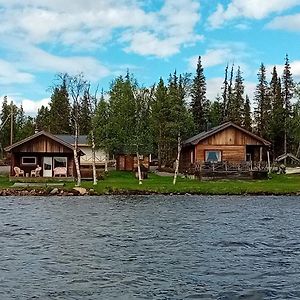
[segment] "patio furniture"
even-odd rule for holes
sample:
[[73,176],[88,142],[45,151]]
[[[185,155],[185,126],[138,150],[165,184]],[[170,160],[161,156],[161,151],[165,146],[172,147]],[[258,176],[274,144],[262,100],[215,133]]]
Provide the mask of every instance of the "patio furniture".
[[37,166],[37,168],[33,170],[31,170],[30,176],[33,177],[40,177],[40,172],[42,168],[39,166]]
[[18,177],[23,176],[24,178],[24,170],[22,170],[18,167],[16,166],[13,168],[15,173],[15,177]]
[[56,176],[62,177],[60,176],[63,176],[67,177],[67,168],[65,167],[57,167],[53,169],[54,174],[54,178]]

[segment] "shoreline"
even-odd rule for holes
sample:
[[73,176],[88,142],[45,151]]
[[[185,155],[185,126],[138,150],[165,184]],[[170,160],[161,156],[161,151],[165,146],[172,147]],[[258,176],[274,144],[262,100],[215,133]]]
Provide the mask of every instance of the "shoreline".
[[4,189],[0,189],[0,196],[38,196],[58,196],[62,197],[83,196],[121,196],[146,195],[144,196],[153,195],[161,195],[178,196],[182,195],[189,196],[240,196],[300,196],[300,192],[273,192],[265,191],[257,192],[223,193],[215,192],[217,193],[209,193],[193,191],[175,192],[162,192],[156,191],[136,190],[132,190],[118,189],[99,193],[94,191],[93,189],[78,188],[68,189],[60,189],[56,188],[48,189],[16,189],[6,188]]

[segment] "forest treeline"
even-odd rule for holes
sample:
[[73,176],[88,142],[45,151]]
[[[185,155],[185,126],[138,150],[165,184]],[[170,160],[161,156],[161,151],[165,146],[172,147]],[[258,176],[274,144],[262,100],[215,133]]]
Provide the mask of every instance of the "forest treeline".
[[[42,106],[35,117],[26,116],[22,107],[18,107],[13,103],[9,103],[7,97],[4,97],[0,115],[1,121],[1,152],[10,143],[11,122],[13,125],[13,143],[32,134],[37,130],[45,130],[55,134],[74,134],[75,128],[79,134],[92,136],[97,148],[101,148],[111,153],[151,153],[158,157],[159,163],[163,165],[172,165],[175,159],[179,141],[227,121],[231,121],[255,133],[272,142],[272,149],[273,157],[289,152],[293,153],[298,156],[300,151],[300,84],[295,82],[292,75],[288,56],[286,56],[283,73],[279,74],[275,66],[269,75],[263,62],[258,71],[256,88],[254,98],[251,106],[249,97],[245,92],[244,80],[241,68],[227,65],[225,69],[223,82],[220,94],[214,99],[208,99],[206,95],[206,80],[200,56],[198,59],[197,68],[194,75],[187,73],[182,74],[172,73],[165,82],[161,77],[157,83],[149,87],[140,86],[136,78],[128,72],[125,76],[119,76],[113,80],[107,92],[97,91],[92,93],[90,83],[85,79],[83,74],[72,76],[68,74],[56,74],[54,85],[51,89],[51,98],[48,106]],[[11,112],[13,119],[10,123]],[[266,79],[270,76],[271,80]]]

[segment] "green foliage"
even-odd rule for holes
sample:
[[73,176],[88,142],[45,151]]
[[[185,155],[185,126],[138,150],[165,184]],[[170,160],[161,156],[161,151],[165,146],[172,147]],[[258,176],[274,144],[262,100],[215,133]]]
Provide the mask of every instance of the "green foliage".
[[50,111],[48,107],[43,105],[42,105],[40,109],[39,108],[37,113],[36,120],[36,127],[39,131],[41,130],[50,131]]
[[[49,114],[49,129],[51,133],[56,134],[71,134],[70,117],[71,109],[69,101],[69,95],[67,90],[66,81],[67,79],[65,74],[61,81],[58,85],[54,87],[49,105],[50,109]],[[44,109],[43,113],[47,113]]]
[[206,98],[206,82],[202,65],[201,60],[201,56],[199,56],[197,65],[196,74],[193,80],[191,91],[191,106],[195,127],[197,132],[201,132],[206,129],[208,120],[208,108],[209,104]]

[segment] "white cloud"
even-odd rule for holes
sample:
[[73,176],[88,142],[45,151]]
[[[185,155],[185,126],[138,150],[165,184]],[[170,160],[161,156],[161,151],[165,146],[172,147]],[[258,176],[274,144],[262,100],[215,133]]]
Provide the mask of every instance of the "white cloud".
[[43,105],[46,106],[48,106],[50,99],[51,98],[43,98],[45,99],[36,100],[24,99],[19,102],[16,103],[18,104],[22,104],[22,106],[24,110],[25,113],[29,115],[35,115],[40,107]]
[[[0,0],[2,25],[0,31],[0,35],[12,36],[28,42],[34,45],[40,45],[44,43],[51,43],[65,45],[77,49],[88,49],[101,48],[108,42],[126,42],[125,50],[142,55],[152,55],[160,57],[170,56],[178,52],[182,46],[186,46],[199,40],[201,36],[195,33],[195,27],[200,18],[199,9],[199,2],[195,0],[184,0],[178,1],[166,0],[161,8],[154,10],[144,9],[138,0],[116,1],[108,0],[76,0],[62,2],[58,0],[45,0],[41,2],[36,0],[10,1],[4,1]],[[120,38],[124,33],[126,37]]]
[[33,81],[34,77],[33,75],[27,72],[23,72],[17,69],[15,65],[14,64],[4,60],[0,59],[0,84],[6,85],[18,83],[29,83]]
[[300,32],[300,13],[298,14],[288,15],[284,16],[280,16],[275,18],[270,22],[268,23],[266,27],[272,29],[284,29],[284,30]]
[[[296,81],[300,81],[300,60],[293,60],[295,61],[290,61],[291,72],[294,80]],[[284,68],[284,64],[277,64],[276,67],[277,72],[279,76],[282,76]],[[271,79],[271,75],[270,75],[273,70],[274,65],[267,65],[266,67],[267,73],[267,74]]]
[[211,28],[219,28],[227,21],[239,18],[257,19],[262,19],[268,16],[273,13],[279,13],[284,11],[295,6],[300,5],[300,0],[271,0],[232,0],[226,7],[221,4],[218,4],[216,11],[209,17],[208,22]]

